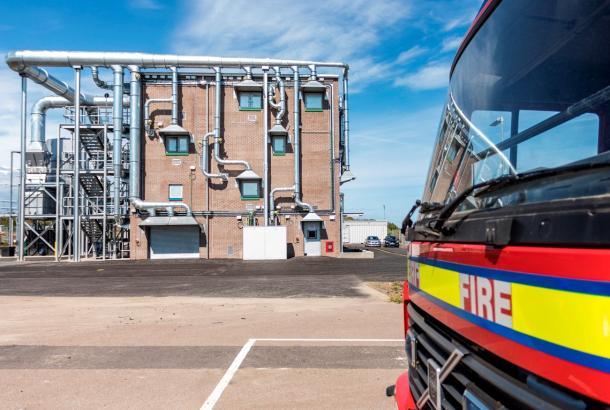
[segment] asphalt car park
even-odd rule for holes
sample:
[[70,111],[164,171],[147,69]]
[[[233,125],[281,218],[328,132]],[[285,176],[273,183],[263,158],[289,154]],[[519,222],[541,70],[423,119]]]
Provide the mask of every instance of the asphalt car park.
[[208,261],[120,262],[70,264],[38,263],[0,265],[0,380],[1,408],[214,408],[221,409],[248,408],[393,408],[392,400],[385,396],[385,389],[405,367],[401,305],[388,302],[387,297],[367,286],[367,282],[404,280],[406,259],[400,249],[376,250],[375,259],[363,260],[319,258],[299,258],[278,262]]

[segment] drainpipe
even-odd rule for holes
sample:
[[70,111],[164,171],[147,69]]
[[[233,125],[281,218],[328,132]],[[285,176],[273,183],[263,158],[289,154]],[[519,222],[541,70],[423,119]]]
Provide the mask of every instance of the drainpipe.
[[113,65],[112,67],[114,74],[113,94],[114,98],[113,103],[113,157],[114,179],[114,210],[115,218],[118,220],[121,214],[120,206],[121,190],[122,140],[123,116],[123,106],[122,102],[123,86],[123,67],[119,65]]
[[301,174],[301,160],[300,137],[300,101],[299,97],[300,91],[300,82],[298,65],[292,67],[294,74],[294,98],[293,96],[294,104],[294,176],[295,180],[294,189],[295,192],[294,197],[296,205],[303,208],[307,208],[309,212],[314,212],[313,206],[302,201]]
[[[244,160],[232,160],[222,159],[220,156],[220,148],[221,134],[220,130],[221,112],[221,104],[222,84],[221,71],[220,67],[215,67],[216,77],[215,107],[214,118],[215,122],[214,131],[215,138],[214,143],[214,157],[216,162],[221,165],[242,165],[247,171],[252,169],[249,163]],[[222,173],[223,179],[228,180],[228,173]]]
[[141,149],[140,145],[141,139],[141,88],[140,69],[138,66],[130,65],[128,67],[130,71],[130,128],[129,173],[129,192],[130,198],[141,198],[141,178],[140,174],[141,168],[140,164],[141,160]]
[[263,147],[264,151],[263,166],[264,169],[263,174],[263,185],[264,207],[263,211],[264,213],[264,226],[269,226],[269,215],[270,211],[269,204],[269,123],[268,84],[268,73],[269,67],[263,65],[263,134]]
[[227,181],[226,174],[220,173],[209,173],[209,137],[215,136],[215,132],[208,132],[203,136],[202,141],[202,147],[201,168],[203,173],[206,178],[220,178]]

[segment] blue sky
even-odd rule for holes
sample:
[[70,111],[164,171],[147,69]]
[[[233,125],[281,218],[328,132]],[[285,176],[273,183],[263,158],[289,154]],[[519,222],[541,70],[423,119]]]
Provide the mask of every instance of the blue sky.
[[[480,0],[317,0],[287,2],[271,0],[193,1],[134,0],[130,1],[80,1],[54,0],[4,3],[0,20],[0,52],[24,49],[132,51],[232,56],[274,57],[344,61],[351,65],[350,116],[352,169],[358,180],[343,186],[347,211],[363,211],[368,218],[382,218],[385,203],[387,219],[398,223],[416,198],[420,196],[445,95],[450,64],[461,39],[480,6]],[[0,172],[7,173],[10,149],[18,149],[19,115],[19,76],[0,65]],[[29,104],[47,93],[38,86],[32,85]],[[70,70],[51,71],[65,80],[72,80]],[[85,90],[94,91],[90,81],[84,80]],[[6,183],[7,175],[1,175],[0,185]]]

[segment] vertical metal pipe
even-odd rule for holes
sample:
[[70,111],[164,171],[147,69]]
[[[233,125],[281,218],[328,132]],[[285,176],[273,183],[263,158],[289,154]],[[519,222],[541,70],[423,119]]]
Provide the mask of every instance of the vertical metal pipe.
[[330,173],[330,208],[334,213],[335,209],[335,142],[335,133],[334,116],[335,112],[334,95],[334,86],[335,85],[331,84],[327,86],[330,92],[330,107],[329,126],[330,130],[329,139]]
[[141,181],[140,172],[141,168],[140,164],[141,152],[140,141],[141,143],[141,87],[140,70],[138,66],[129,66],[130,74],[130,141],[129,156],[130,154],[129,178],[130,198],[141,198],[141,189],[140,185]]
[[8,245],[11,246],[14,244],[13,237],[13,227],[14,223],[13,210],[13,197],[14,183],[13,185],[14,180],[13,176],[14,160],[13,161],[15,151],[11,151],[10,162],[10,181],[9,204],[9,236]]
[[103,133],[104,142],[103,147],[104,147],[104,151],[103,180],[103,190],[104,194],[103,203],[103,211],[102,232],[102,236],[103,240],[102,245],[102,259],[105,260],[107,252],[107,197],[108,199],[107,190],[107,169],[108,147],[108,127],[105,123]]
[[[76,98],[74,104],[75,117],[74,128],[74,154],[73,199],[74,203],[73,222],[73,261],[77,262],[80,261],[81,242],[80,237],[81,230],[80,223],[80,152],[81,148],[80,143],[80,98]],[[74,66],[75,84],[75,95],[80,97],[81,66]],[[118,99],[122,101],[121,95],[120,93]]]
[[221,71],[220,67],[215,67],[215,99],[214,122],[214,133],[215,137],[214,146],[214,151],[215,157],[220,157],[220,148],[219,144],[220,134],[220,115],[221,105],[222,83],[222,78]]
[[294,170],[295,192],[295,202],[298,206],[308,208],[308,212],[314,212],[313,206],[309,204],[302,202],[301,171],[301,158],[300,135],[300,101],[299,97],[300,93],[300,85],[299,70],[298,66],[293,66],[294,75],[293,79],[294,85],[294,98],[293,96],[294,104],[294,122],[293,126],[294,130]]
[[349,118],[348,95],[348,70],[344,68],[343,83],[343,110],[344,130],[343,128],[344,136],[344,145],[345,165],[345,169],[348,170],[350,169],[350,155],[349,132]]
[[179,112],[178,107],[178,74],[177,67],[171,67],[172,75],[172,113],[171,124],[178,125]]
[[[61,185],[60,180],[57,176],[57,171],[56,169],[55,188],[56,188],[55,195],[55,241],[54,245],[55,261],[59,261],[60,252],[60,248],[58,246],[59,242],[61,218],[60,216],[61,212],[61,208],[60,195]],[[55,150],[57,158],[59,157],[61,139],[61,135],[59,133],[56,142],[56,148]],[[56,167],[60,166],[59,165],[57,159],[56,161]]]
[[25,215],[25,193],[26,171],[26,143],[27,111],[27,77],[22,74],[21,95],[21,134],[20,149],[21,153],[20,160],[20,178],[19,201],[18,230],[18,241],[19,249],[18,260],[23,262],[24,258]]
[[269,206],[269,132],[269,113],[268,90],[268,75],[269,67],[263,67],[263,142],[264,155],[263,168],[264,166],[263,180],[264,210],[264,226],[269,226],[269,215],[270,211]]
[[121,214],[120,206],[121,190],[122,143],[123,113],[122,95],[123,93],[123,66],[113,65],[112,68],[114,72],[113,97],[113,157],[114,179],[114,213],[117,224]]

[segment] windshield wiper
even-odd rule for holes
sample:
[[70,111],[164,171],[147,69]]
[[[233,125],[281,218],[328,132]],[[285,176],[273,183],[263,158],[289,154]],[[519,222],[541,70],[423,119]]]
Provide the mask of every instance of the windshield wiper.
[[582,171],[610,166],[610,154],[599,156],[586,161],[581,161],[559,167],[534,170],[514,175],[508,174],[476,184],[472,185],[443,207],[437,217],[434,219],[429,227],[436,232],[440,232],[449,218],[462,203],[476,190],[483,189],[475,194],[475,197],[485,192],[514,184],[557,175],[568,172]]

